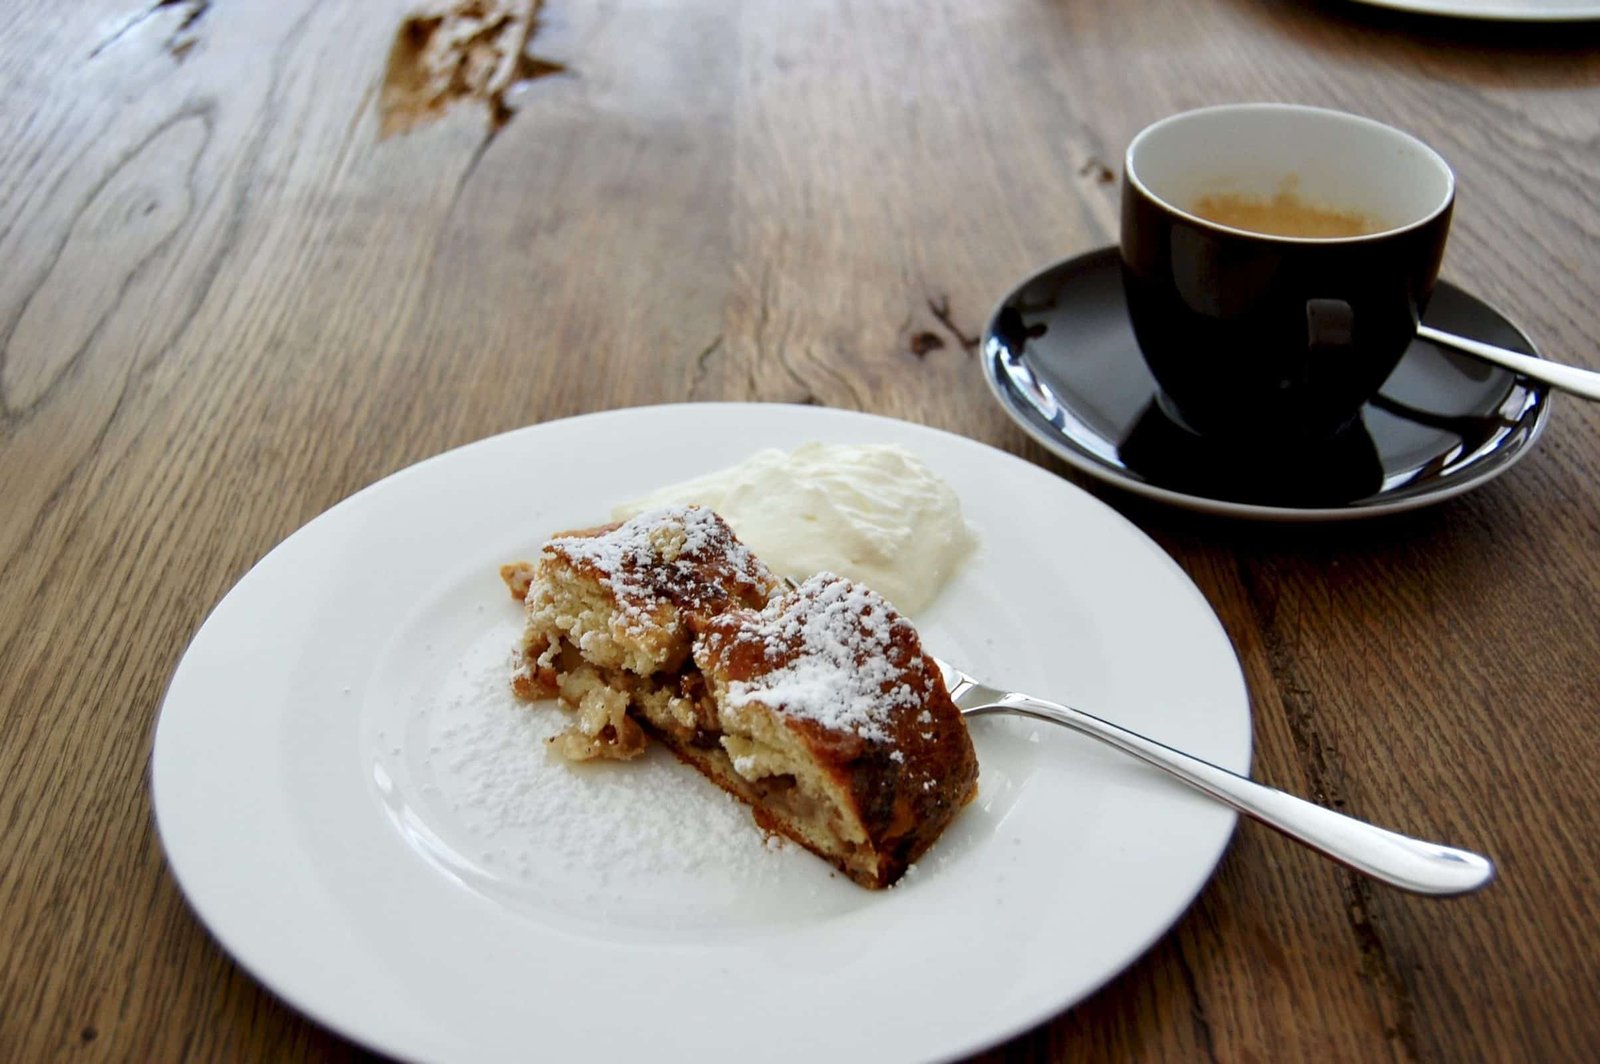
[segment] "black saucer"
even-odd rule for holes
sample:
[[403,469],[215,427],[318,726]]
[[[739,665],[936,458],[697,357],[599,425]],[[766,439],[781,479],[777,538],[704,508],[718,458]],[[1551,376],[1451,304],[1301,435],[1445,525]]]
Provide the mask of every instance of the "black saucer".
[[[1529,451],[1544,427],[1549,408],[1546,385],[1418,339],[1355,424],[1328,443],[1306,449],[1214,443],[1197,436],[1165,414],[1128,322],[1117,247],[1108,247],[1055,264],[1023,283],[1004,300],[986,328],[981,349],[985,375],[1002,408],[1044,446],[1081,471],[1123,489],[1188,508],[1220,514],[1278,520],[1321,520],[1362,517],[1416,508],[1468,491],[1503,472]],[[1537,354],[1527,337],[1491,307],[1449,283],[1439,282],[1425,318],[1430,325],[1521,352]]]

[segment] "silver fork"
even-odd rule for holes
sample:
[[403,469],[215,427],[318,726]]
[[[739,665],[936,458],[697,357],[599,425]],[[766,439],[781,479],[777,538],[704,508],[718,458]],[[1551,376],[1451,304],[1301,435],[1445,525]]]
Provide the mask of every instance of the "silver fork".
[[1012,713],[1046,721],[1084,733],[1156,767],[1208,795],[1357,871],[1406,891],[1437,896],[1464,894],[1485,887],[1495,876],[1495,867],[1488,858],[1471,852],[1405,836],[1356,819],[1254,781],[1075,708],[988,686],[954,667],[934,657],[952,697],[964,716]]

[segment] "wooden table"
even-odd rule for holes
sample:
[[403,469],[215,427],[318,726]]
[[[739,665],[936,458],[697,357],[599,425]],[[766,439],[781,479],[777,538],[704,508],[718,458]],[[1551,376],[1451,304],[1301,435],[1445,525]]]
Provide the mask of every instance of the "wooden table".
[[[1346,4],[1250,0],[548,1],[509,120],[493,131],[485,107],[467,104],[406,134],[379,139],[380,84],[403,7],[387,0],[18,0],[0,49],[0,811],[0,1059],[229,1060],[352,1058],[363,1053],[284,1007],[235,966],[193,918],[165,867],[152,826],[145,769],[159,701],[181,651],[211,607],[274,543],[333,503],[392,470],[478,437],[579,412],[675,400],[764,400],[869,410],[956,431],[1072,474],[1031,444],[988,398],[973,351],[985,314],[1009,285],[1038,265],[1115,239],[1120,149],[1143,124],[1189,106],[1239,99],[1286,99],[1362,112],[1417,132],[1456,165],[1461,190],[1445,276],[1494,300],[1552,355],[1600,367],[1600,37],[1593,28],[1454,24]],[[1442,904],[1378,888],[1253,825],[1242,827],[1210,885],[1173,931],[1103,991],[984,1060],[1572,1060],[1600,1058],[1600,717],[1600,407],[1559,400],[1549,430],[1529,460],[1481,490],[1427,511],[1368,523],[1290,528],[1194,517],[1093,486],[1172,553],[1208,597],[1236,645],[1254,698],[1257,776],[1365,817],[1493,853],[1504,874],[1487,893]]]

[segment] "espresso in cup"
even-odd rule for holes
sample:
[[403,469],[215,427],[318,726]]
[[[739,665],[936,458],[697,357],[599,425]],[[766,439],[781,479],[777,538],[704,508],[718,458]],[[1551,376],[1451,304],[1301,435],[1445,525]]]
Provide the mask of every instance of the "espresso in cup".
[[1121,245],[1124,285],[1134,331],[1167,413],[1183,426],[1204,436],[1297,444],[1326,440],[1353,423],[1405,353],[1436,281],[1454,200],[1454,174],[1439,155],[1413,137],[1369,119],[1324,109],[1278,104],[1243,104],[1190,111],[1150,125],[1131,142],[1125,159]]
[[1277,236],[1312,238],[1330,238],[1364,236],[1387,228],[1381,221],[1355,211],[1304,200],[1295,190],[1298,180],[1290,177],[1271,198],[1244,196],[1236,193],[1222,192],[1201,194],[1189,207],[1190,212],[1202,219],[1231,228]]

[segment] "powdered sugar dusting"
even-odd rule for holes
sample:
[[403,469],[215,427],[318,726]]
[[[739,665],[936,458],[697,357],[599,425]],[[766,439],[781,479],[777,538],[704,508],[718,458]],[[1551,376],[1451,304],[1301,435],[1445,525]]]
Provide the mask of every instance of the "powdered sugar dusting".
[[903,669],[892,652],[910,626],[875,591],[830,573],[820,573],[768,605],[756,624],[745,623],[723,640],[736,644],[756,642],[772,668],[746,680],[735,680],[728,685],[727,703],[736,707],[758,702],[787,715],[812,720],[832,730],[854,733],[870,740],[889,741],[888,726],[896,714],[919,708],[923,703],[917,691],[903,682]]
[[765,565],[734,537],[730,529],[713,511],[700,507],[679,505],[653,509],[638,515],[603,535],[558,537],[547,542],[543,553],[563,555],[577,564],[586,564],[597,571],[600,582],[621,599],[652,597],[659,594],[688,594],[705,581],[699,570],[708,565],[749,586],[766,588],[775,580]]
[[417,690],[409,708],[372,735],[381,792],[401,833],[461,882],[519,910],[536,914],[560,913],[585,924],[655,932],[674,929],[735,930],[856,907],[860,890],[797,846],[763,834],[746,807],[656,746],[636,762],[572,764],[551,753],[545,744],[571,720],[554,702],[527,703],[517,700],[506,683],[508,646],[515,638],[515,623],[494,626]]
[[654,875],[687,873],[710,866],[737,876],[759,876],[768,853],[747,809],[660,751],[636,764],[568,763],[547,750],[546,742],[570,722],[570,716],[552,703],[524,704],[505,694],[504,667],[486,672],[478,687],[439,705],[439,739],[431,745],[450,807],[481,839],[503,843],[513,863],[532,868],[535,862],[565,876],[577,873],[601,886]]

